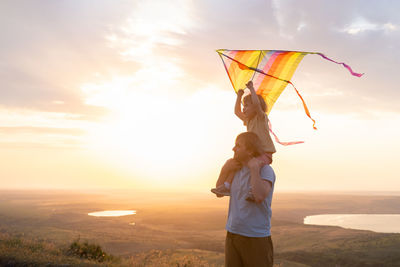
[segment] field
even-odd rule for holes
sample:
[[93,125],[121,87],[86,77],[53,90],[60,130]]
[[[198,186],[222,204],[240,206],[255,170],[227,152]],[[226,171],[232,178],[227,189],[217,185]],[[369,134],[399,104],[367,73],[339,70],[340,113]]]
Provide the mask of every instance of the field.
[[[83,193],[60,191],[0,191],[0,265],[17,266],[125,266],[223,266],[223,257],[225,232],[224,228],[227,214],[228,198],[218,199],[209,194],[168,194],[113,191],[115,192]],[[327,213],[400,213],[400,196],[371,196],[336,194],[276,193],[273,202],[272,235],[276,259],[275,266],[400,266],[400,234],[388,234],[346,229],[336,227],[303,225],[303,218],[308,215]],[[100,245],[104,252],[112,256],[105,263],[78,257],[68,252],[69,246],[78,239],[82,242],[87,242]],[[138,214],[119,217],[93,217],[86,215],[93,211],[135,209]]]

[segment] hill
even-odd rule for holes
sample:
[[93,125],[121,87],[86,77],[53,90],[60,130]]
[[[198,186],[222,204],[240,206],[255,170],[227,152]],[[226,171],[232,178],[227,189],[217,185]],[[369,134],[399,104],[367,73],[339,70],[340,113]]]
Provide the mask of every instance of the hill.
[[[100,245],[105,252],[115,257],[106,266],[222,266],[225,234],[224,228],[227,210],[227,199],[215,199],[210,196],[184,196],[178,199],[161,196],[150,201],[140,195],[134,197],[97,194],[45,193],[9,192],[0,196],[0,263],[11,261],[25,263],[29,262],[34,265],[59,264],[104,266],[104,263],[89,261],[68,255],[65,251],[72,242],[78,238]],[[384,212],[396,211],[400,205],[399,197],[372,196],[374,197],[337,195],[327,196],[296,194],[278,194],[273,204],[273,227],[272,232],[277,266],[399,266],[400,260],[398,253],[400,234],[386,234],[346,229],[335,227],[302,225],[302,220],[305,216],[325,212],[338,213],[380,210],[385,202]],[[100,218],[88,216],[89,212],[114,209],[133,209],[137,211],[137,215],[109,218]],[[346,201],[351,201],[352,205],[345,205]]]

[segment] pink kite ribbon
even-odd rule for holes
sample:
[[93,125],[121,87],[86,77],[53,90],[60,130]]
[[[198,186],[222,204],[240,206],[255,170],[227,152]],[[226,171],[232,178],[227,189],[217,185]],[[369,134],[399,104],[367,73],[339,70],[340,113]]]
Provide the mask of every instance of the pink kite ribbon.
[[297,141],[285,142],[281,142],[277,136],[272,130],[272,125],[270,121],[271,120],[268,120],[269,130],[273,135],[276,142],[284,146],[286,146],[298,144],[304,143],[304,141]]
[[355,76],[360,77],[365,73],[357,73],[352,70],[351,67],[343,62],[338,62],[329,58],[323,54],[321,53],[315,53],[317,54],[324,58],[324,59],[328,60],[337,64],[341,64],[342,65],[349,70],[352,75]]

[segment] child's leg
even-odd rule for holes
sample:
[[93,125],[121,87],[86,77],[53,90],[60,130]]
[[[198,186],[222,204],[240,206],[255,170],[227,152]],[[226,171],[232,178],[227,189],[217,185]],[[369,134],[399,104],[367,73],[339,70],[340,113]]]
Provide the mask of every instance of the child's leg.
[[211,189],[211,192],[217,195],[217,197],[228,196],[230,195],[230,188],[233,180],[236,173],[241,167],[241,165],[239,169],[237,169],[231,170],[228,174],[223,183],[219,186],[215,188]]
[[230,190],[230,187],[234,178],[235,174],[235,172],[230,172],[228,176],[224,182],[225,187]]
[[265,164],[266,164],[270,165],[272,162],[272,153],[268,152],[265,152],[265,153],[261,155],[258,157],[256,158],[260,160]]

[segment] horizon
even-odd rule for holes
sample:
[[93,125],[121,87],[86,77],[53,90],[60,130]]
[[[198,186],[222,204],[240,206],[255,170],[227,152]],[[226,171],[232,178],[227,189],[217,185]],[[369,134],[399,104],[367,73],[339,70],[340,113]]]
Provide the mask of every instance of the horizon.
[[[127,188],[64,188],[58,187],[60,188],[0,188],[0,192],[26,192],[37,193],[37,192],[50,194],[60,192],[75,194],[112,194],[116,193],[125,194],[136,194],[134,193],[142,194],[155,193],[163,195],[164,194],[168,196],[179,193],[183,196],[187,195],[200,196],[215,197],[210,191],[198,190],[190,189],[192,190],[186,190],[166,191],[161,189]],[[362,191],[352,190],[329,190],[324,189],[320,190],[274,190],[274,194],[288,194],[311,195],[327,194],[328,195],[343,195],[366,196],[400,196],[400,191],[370,191],[366,190]]]

